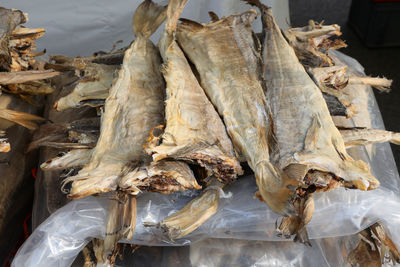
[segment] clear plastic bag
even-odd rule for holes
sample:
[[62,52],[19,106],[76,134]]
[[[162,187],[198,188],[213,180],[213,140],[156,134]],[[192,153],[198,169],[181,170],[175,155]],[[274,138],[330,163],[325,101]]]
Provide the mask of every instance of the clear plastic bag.
[[[168,215],[179,210],[198,193],[193,191],[164,195],[153,193],[144,193],[137,198],[137,224],[134,236],[129,242],[140,245],[176,246],[192,244],[208,238],[228,238],[248,240],[279,241],[290,245],[275,235],[275,223],[280,217],[269,210],[265,204],[252,198],[257,189],[253,176],[243,177],[224,189],[226,193],[231,192],[233,197],[221,199],[217,213],[192,233],[185,237],[172,242],[157,228],[143,226],[144,222],[157,223]],[[400,224],[399,176],[389,144],[375,144],[372,154],[365,152],[361,157],[370,164],[373,174],[381,181],[380,189],[366,192],[341,188],[327,193],[315,193],[315,210],[312,220],[307,227],[310,239],[318,239],[353,235],[381,219],[385,219],[392,227]],[[80,251],[91,238],[104,236],[109,200],[91,197],[83,200],[75,200],[60,209],[40,225],[20,249],[13,262],[13,266],[69,266]],[[384,128],[381,116],[371,89],[369,89],[369,108],[373,128]],[[353,59],[341,55],[352,68],[362,70],[361,66]],[[309,253],[303,260],[307,263],[312,260]],[[282,252],[289,259],[292,252],[285,252],[282,248]],[[400,237],[397,231],[395,237]],[[298,266],[297,263],[287,263]],[[299,251],[292,254],[297,255]]]

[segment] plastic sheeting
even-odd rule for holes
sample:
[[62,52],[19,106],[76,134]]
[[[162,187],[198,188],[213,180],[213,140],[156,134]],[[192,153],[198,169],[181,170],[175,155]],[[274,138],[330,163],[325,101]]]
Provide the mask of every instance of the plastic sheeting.
[[[60,54],[68,56],[89,56],[94,52],[101,50],[109,51],[117,40],[123,40],[119,47],[126,46],[132,41],[133,37],[131,22],[134,11],[142,0],[120,1],[96,0],[70,0],[66,1],[60,0],[1,0],[0,6],[19,9],[29,14],[29,22],[23,25],[27,27],[46,29],[46,34],[37,41],[38,50],[47,49],[47,53],[51,55]],[[250,9],[250,6],[240,1],[224,0],[203,0],[201,1],[189,1],[182,14],[182,18],[188,18],[201,22],[209,22],[208,11],[213,11],[220,16],[224,16]],[[280,26],[285,30],[290,25],[288,0],[264,0],[263,2],[271,6]],[[156,43],[164,27],[160,27],[156,33],[150,38]],[[260,23],[257,23],[256,31],[261,32]],[[165,4],[169,1],[161,0],[154,1]]]
[[[169,195],[162,195],[155,193],[144,193],[137,198],[137,225],[133,239],[129,242],[141,245],[160,246],[175,246],[192,244],[208,238],[228,238],[248,240],[281,241],[275,234],[275,223],[279,216],[269,210],[265,204],[253,198],[254,193],[257,189],[253,176],[240,177],[240,179],[224,189],[226,193],[232,193],[231,198],[222,198],[217,213],[196,230],[187,236],[172,242],[158,229],[154,227],[145,227],[142,223],[156,223],[162,220],[166,216],[179,210],[198,193],[194,191],[182,192]],[[353,235],[379,220],[383,219],[391,230],[395,241],[400,239],[400,229],[395,226],[400,225],[399,177],[389,144],[376,144],[373,149],[374,153],[364,155],[363,159],[369,161],[373,173],[381,182],[379,189],[366,192],[341,188],[327,193],[315,193],[315,210],[312,220],[307,227],[310,239],[318,239]],[[75,257],[92,237],[104,237],[107,211],[109,203],[106,199],[90,197],[90,198],[73,201],[56,212],[37,228],[31,236],[20,249],[13,262],[13,266],[67,266],[71,264]],[[380,113],[371,89],[370,88],[369,107],[373,128],[384,128]],[[362,67],[354,60],[346,56],[337,54],[353,68],[362,71]]]

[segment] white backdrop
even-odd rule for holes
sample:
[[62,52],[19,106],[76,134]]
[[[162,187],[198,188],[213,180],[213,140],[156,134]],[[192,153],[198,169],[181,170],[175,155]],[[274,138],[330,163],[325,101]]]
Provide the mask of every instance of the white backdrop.
[[[88,56],[98,50],[109,51],[116,40],[124,40],[118,47],[129,44],[134,39],[131,26],[131,20],[134,10],[143,1],[139,0],[27,0],[0,0],[0,6],[8,8],[17,8],[29,14],[29,21],[24,26],[35,28],[46,28],[46,34],[37,41],[38,51],[46,48],[49,55],[60,54],[70,56]],[[208,11],[213,11],[219,16],[226,16],[236,12],[246,11],[251,7],[238,0],[190,0],[184,10],[181,17],[187,18],[201,22],[209,22]],[[272,7],[279,25],[286,29],[289,21],[289,13],[288,0],[262,0]],[[152,40],[157,42],[163,27],[160,27],[156,33],[152,36]],[[261,32],[259,17],[254,24],[256,32]],[[156,2],[167,4],[168,1],[161,0]]]

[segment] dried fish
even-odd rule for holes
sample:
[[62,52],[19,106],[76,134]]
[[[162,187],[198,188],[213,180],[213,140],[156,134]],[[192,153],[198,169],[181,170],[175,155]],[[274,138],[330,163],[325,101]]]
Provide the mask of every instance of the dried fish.
[[104,251],[105,255],[111,254],[113,249],[115,245],[120,239],[124,237],[128,240],[132,239],[134,232],[136,224],[136,197],[131,195],[119,192],[117,196],[117,200],[111,202],[106,227],[106,236],[104,240]]
[[7,72],[0,72],[0,84],[13,84],[22,83],[44,79],[46,79],[54,77],[60,74],[61,73],[53,70],[45,70],[41,71],[33,70],[31,71]]
[[251,25],[257,15],[257,11],[251,10],[238,15],[233,15],[212,23],[202,24],[184,19],[178,28],[177,35],[178,42],[186,54],[194,64],[200,76],[201,84],[211,101],[217,108],[225,123],[227,131],[238,154],[243,155],[247,162],[254,172],[259,190],[268,195],[265,200],[273,211],[286,215],[291,214],[293,209],[290,205],[280,199],[289,195],[292,190],[291,186],[297,186],[298,182],[291,181],[286,177],[270,163],[269,148],[273,141],[269,139],[272,129],[266,106],[264,93],[260,79],[260,65],[259,56],[255,49],[256,45],[254,41]]
[[385,78],[361,77],[348,73],[348,69],[346,65],[336,65],[331,67],[317,68],[309,68],[308,72],[322,92],[337,98],[341,104],[345,106],[347,110],[347,117],[353,117],[357,112],[357,107],[352,103],[351,99],[348,94],[349,90],[345,90],[347,86],[355,85],[360,84],[373,86],[381,91],[386,92],[390,91],[390,87],[392,83],[392,81]]
[[178,161],[174,161],[162,160],[163,161],[152,162],[148,165],[144,165],[127,172],[121,179],[119,186],[121,190],[128,192],[132,195],[136,195],[143,191],[153,191],[161,193],[168,194],[172,192],[181,191],[189,189],[201,189],[201,186],[198,185],[192,171],[186,163]]
[[168,236],[172,241],[176,239],[181,238],[189,234],[195,230],[201,225],[205,222],[217,212],[218,208],[220,193],[222,187],[222,183],[215,182],[215,184],[206,188],[199,196],[195,198],[185,205],[182,209],[175,213],[162,220],[157,226],[164,230]]
[[8,9],[0,7],[0,62],[0,71],[11,71],[12,58],[9,50],[9,46],[10,36],[13,30],[20,24],[25,23],[28,19],[27,14],[26,14],[19,10],[12,9]]
[[50,81],[46,80],[41,80],[37,81],[34,81],[28,82],[21,84],[9,84],[0,88],[4,92],[21,95],[45,95],[50,94],[54,92],[54,87],[52,86]]
[[74,149],[62,155],[48,160],[40,165],[41,169],[46,170],[51,170],[64,169],[74,167],[81,167],[87,164],[88,164],[90,158],[93,152],[92,149]]
[[395,265],[400,263],[400,253],[396,246],[387,234],[384,228],[379,221],[368,228],[364,230],[359,233],[361,239],[356,248],[350,252],[346,260],[353,266],[367,267],[372,266],[381,266],[386,263],[386,259],[389,259],[390,263],[391,264]]
[[355,146],[364,146],[370,144],[377,143],[390,142],[397,145],[400,145],[400,133],[397,133],[384,130],[376,129],[354,128],[347,128],[343,129],[340,129],[340,132],[347,148]]
[[165,19],[165,8],[146,0],[138,7],[133,18],[133,29],[137,38],[125,53],[124,62],[116,80],[111,89],[105,104],[105,112],[102,119],[100,136],[89,163],[75,176],[67,178],[64,183],[72,182],[72,188],[69,194],[69,198],[81,198],[93,194],[111,191],[116,189],[123,169],[128,163],[133,162],[139,163],[146,159],[142,146],[151,128],[161,124],[163,111],[163,98],[164,82],[159,68],[161,60],[157,49],[148,38]]
[[223,123],[218,114],[200,86],[187,61],[180,47],[174,39],[178,18],[188,0],[171,0],[167,12],[167,20],[165,29],[159,43],[161,55],[164,61],[164,68],[163,73],[167,84],[166,117],[166,127],[162,136],[155,137],[153,133],[145,150],[153,155],[153,161],[169,158],[196,162],[205,168],[223,182],[228,183],[234,180],[238,174],[242,173],[239,161],[235,157],[232,144],[227,134]]
[[[317,171],[318,175],[325,179],[326,173],[329,183],[323,186],[325,191],[336,187],[341,184],[346,187],[364,190],[371,190],[379,187],[379,181],[374,178],[365,162],[352,159],[347,153],[343,139],[333,122],[321,92],[308,75],[298,60],[293,50],[283,36],[273,17],[271,9],[265,6],[258,0],[248,0],[247,2],[258,6],[261,10],[265,36],[263,43],[264,76],[267,88],[266,95],[267,102],[270,107],[273,120],[276,142],[271,152],[271,162],[284,171],[294,181],[298,181],[300,190],[293,191],[280,199],[280,201],[289,203],[299,197],[299,193],[304,190],[306,195],[315,191],[315,179],[309,176],[310,172]],[[260,191],[263,201],[269,196]],[[299,238],[301,229],[297,229],[297,235]],[[302,238],[306,243],[307,239]]]
[[31,130],[34,130],[38,128],[36,121],[44,121],[45,119],[39,116],[19,111],[7,109],[0,109],[0,118],[6,120],[10,122],[16,123],[22,126]]
[[87,118],[81,119],[71,122],[55,123],[49,124],[45,124],[41,125],[39,129],[34,133],[32,140],[27,149],[28,152],[39,147],[46,146],[62,146],[62,144],[74,146],[75,145],[86,145],[87,148],[92,148],[92,146],[96,144],[100,130],[100,119],[97,117],[93,118]]
[[341,36],[340,26],[336,24],[330,25],[324,25],[321,23],[315,23],[312,19],[307,26],[300,28],[292,28],[284,31],[284,35],[288,42],[293,48],[300,62],[307,67],[324,67],[333,65],[332,60],[325,52],[329,49],[337,49],[348,46],[341,40],[337,39],[332,42],[329,38],[333,36]]
[[83,105],[88,105],[95,102],[103,105],[106,98],[108,97],[111,86],[119,68],[119,66],[115,65],[93,64],[88,64],[83,71],[83,76],[77,86],[73,90],[70,94],[61,98],[54,104],[54,108],[58,111],[65,110],[65,109],[79,107]]
[[276,227],[276,231],[278,232],[278,236],[281,236],[285,238],[290,238],[294,235],[296,235],[294,241],[298,241],[307,245],[311,246],[310,240],[309,242],[308,237],[307,231],[305,226],[311,221],[314,210],[314,201],[311,194],[306,194],[304,197],[298,198],[294,201],[295,212],[298,214],[295,216],[283,217],[279,227]]

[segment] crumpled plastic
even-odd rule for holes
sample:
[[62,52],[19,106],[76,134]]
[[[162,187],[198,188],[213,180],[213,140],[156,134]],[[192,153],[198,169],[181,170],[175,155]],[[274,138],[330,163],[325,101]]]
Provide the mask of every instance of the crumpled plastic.
[[[167,216],[177,211],[199,193],[195,191],[180,192],[169,195],[163,195],[155,193],[144,193],[137,198],[137,224],[133,238],[129,243],[152,246],[175,246],[190,245],[208,238],[223,238],[264,241],[281,241],[274,244],[290,244],[275,235],[275,224],[280,217],[268,209],[265,204],[257,200],[253,196],[257,189],[253,175],[241,178],[223,190],[227,193],[231,193],[233,197],[221,199],[217,213],[197,229],[187,236],[172,242],[157,227],[145,227],[144,223],[157,223]],[[399,176],[389,144],[374,144],[374,154],[365,154],[362,158],[370,164],[372,172],[382,184],[377,190],[369,191],[362,191],[340,188],[331,192],[314,194],[315,207],[313,218],[307,227],[310,239],[339,238],[346,236],[353,235],[380,220],[384,219],[392,233],[395,242],[400,239],[400,229],[396,229],[400,222]],[[38,227],[20,249],[14,259],[13,266],[69,266],[82,248],[94,237],[104,237],[107,211],[110,202],[106,199],[90,197],[85,199],[75,200],[57,211]],[[373,128],[385,129],[376,101],[370,88],[369,108]],[[342,54],[338,54],[353,68],[362,71],[361,65],[356,61]],[[295,255],[301,255],[294,252],[286,252]],[[278,259],[270,259],[278,264]],[[307,251],[307,257],[311,257]],[[303,257],[304,262],[308,260]]]

